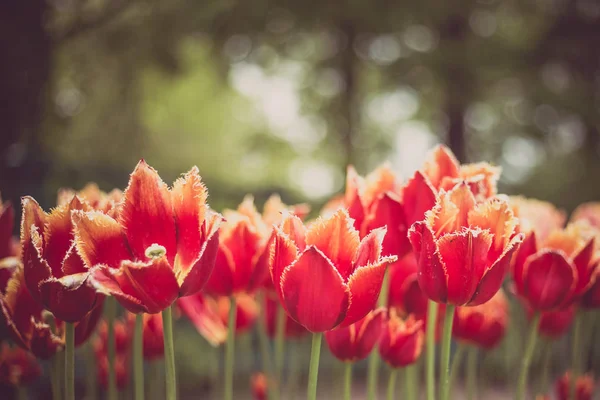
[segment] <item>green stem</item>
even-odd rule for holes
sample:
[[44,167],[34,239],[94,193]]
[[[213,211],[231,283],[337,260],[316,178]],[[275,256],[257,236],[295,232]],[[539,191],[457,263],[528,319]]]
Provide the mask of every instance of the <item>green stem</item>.
[[144,400],[144,370],[143,347],[143,314],[141,313],[136,315],[133,346],[133,353],[134,363],[133,367],[134,371],[134,376],[135,400]]
[[275,362],[275,376],[278,387],[283,387],[282,374],[284,366],[284,347],[286,315],[284,308],[278,303],[277,306],[276,320],[275,343],[275,352],[274,356]]
[[233,384],[235,347],[236,313],[237,309],[236,304],[236,298],[232,295],[230,298],[230,306],[228,320],[228,327],[226,347],[224,390],[224,400],[233,400]]
[[97,400],[97,379],[96,362],[96,358],[94,352],[93,341],[89,339],[85,349],[86,375],[86,400]]
[[61,386],[61,371],[63,370],[61,360],[64,360],[64,356],[60,353],[56,353],[53,357],[51,369],[50,374],[51,372],[52,396],[53,400],[58,400],[62,399]]
[[575,318],[572,335],[572,344],[571,373],[571,377],[569,385],[569,399],[574,400],[576,399],[576,382],[578,378],[580,373],[581,361],[581,342],[583,319],[583,312],[577,312]]
[[65,323],[65,340],[66,344],[65,353],[65,400],[75,400],[75,390],[74,386],[75,382],[74,375],[74,323]]
[[524,400],[527,386],[528,375],[529,369],[537,338],[537,331],[540,319],[540,314],[538,311],[534,316],[530,323],[524,354],[522,358],[521,369],[517,387],[516,400]]
[[388,382],[387,393],[387,400],[393,400],[395,397],[395,387],[398,373],[398,369],[394,368],[390,370],[390,373]]
[[477,398],[477,348],[474,346],[470,346],[467,352],[467,369],[466,373],[467,393],[467,400],[473,400]]
[[426,382],[427,400],[435,400],[435,337],[437,322],[438,305],[436,302],[429,300],[428,305],[426,335]]
[[449,377],[450,384],[450,391],[451,391],[456,381],[462,362],[465,353],[467,349],[467,345],[463,343],[459,343],[459,345],[452,359],[450,370],[450,379]]
[[118,395],[117,391],[115,366],[116,348],[114,326],[114,322],[116,315],[117,307],[116,300],[112,297],[108,297],[105,302],[106,306],[106,318],[108,334],[107,340],[108,354],[108,387],[107,400],[116,400]]
[[418,384],[418,374],[417,364],[413,364],[405,367],[405,390],[406,400],[416,400],[416,395],[417,391],[416,388]]
[[443,333],[441,347],[440,372],[440,400],[448,400],[449,396],[449,378],[450,356],[453,320],[456,306],[447,303],[446,307]]
[[344,381],[344,399],[347,400],[351,400],[352,382],[352,371],[353,363],[349,362],[345,362]]
[[283,387],[279,381],[273,383],[273,373],[272,362],[269,344],[269,341],[266,328],[266,323],[267,323],[265,310],[266,306],[266,296],[261,292],[259,299],[261,305],[260,310],[260,316],[259,323],[256,324],[257,326],[258,335],[262,361],[262,368],[267,377],[268,383],[267,387],[269,399],[277,400],[279,397],[279,391],[277,388]]
[[543,347],[541,364],[542,362],[542,371],[538,389],[537,393],[541,394],[546,393],[548,389],[550,373],[550,369],[552,356],[552,346],[553,342],[549,340],[542,342]]
[[177,396],[176,374],[173,333],[172,320],[172,305],[162,311],[162,320],[164,336],[164,354],[165,362],[166,400],[176,400]]
[[323,334],[321,333],[313,333],[312,341],[311,354],[310,364],[309,369],[309,376],[307,392],[307,400],[316,400],[317,385],[318,377],[319,364],[321,343]]

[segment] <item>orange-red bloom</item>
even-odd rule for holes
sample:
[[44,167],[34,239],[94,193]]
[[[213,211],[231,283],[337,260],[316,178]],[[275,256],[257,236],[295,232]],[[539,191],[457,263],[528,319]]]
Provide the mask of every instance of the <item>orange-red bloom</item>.
[[36,359],[31,353],[19,348],[11,348],[7,343],[3,343],[0,353],[0,383],[16,386],[27,386],[36,380],[42,373],[42,368]]
[[420,287],[431,300],[442,303],[448,303],[460,306],[481,304],[486,302],[498,291],[507,271],[512,255],[523,238],[521,234],[514,234],[518,222],[506,202],[498,198],[494,198],[478,203],[469,183],[463,180],[449,191],[441,193],[434,208],[426,213],[425,220],[414,223],[409,232],[409,237],[418,260],[419,266],[418,276]]
[[[575,396],[575,400],[591,400],[593,395],[595,383],[593,378],[589,375],[579,376],[576,381]],[[569,400],[571,376],[570,372],[568,370],[556,383],[556,391],[558,400]]]
[[[538,326],[538,330],[539,334],[551,339],[558,339],[568,332],[575,315],[576,309],[575,305],[573,305],[553,311],[541,312],[539,325]],[[530,310],[530,318],[534,312]]]
[[325,333],[325,339],[332,354],[341,361],[350,362],[355,362],[366,358],[371,352],[380,339],[386,318],[386,309],[380,308],[371,312],[361,320],[347,327],[338,328]]
[[418,266],[416,258],[412,251],[400,260],[392,264],[389,269],[389,278],[388,307],[394,307],[405,315],[412,314],[420,318],[425,317],[427,310],[427,303],[428,299],[421,289],[418,282]]
[[[266,293],[264,306],[266,309],[265,315],[266,319],[266,330],[269,337],[273,339],[276,335],[277,316],[278,308],[281,307],[278,300],[272,297],[270,293]],[[286,339],[299,338],[306,335],[308,332],[304,327],[285,314],[284,331],[284,335]]]
[[289,214],[283,221],[280,227],[276,228],[271,250],[271,275],[275,288],[286,311],[292,318],[312,332],[321,332],[330,330],[339,325],[347,326],[361,319],[374,308],[380,291],[387,265],[396,260],[395,256],[382,257],[382,243],[387,228],[379,228],[372,231],[361,241],[346,210],[341,209],[328,219],[320,218],[306,229],[298,217]]
[[519,224],[518,231],[528,236],[534,232],[538,240],[543,241],[554,231],[564,228],[566,220],[566,215],[564,211],[557,208],[551,203],[534,199],[527,198],[520,196],[510,196],[509,202],[514,214],[519,220]]
[[549,311],[565,306],[580,298],[593,284],[595,280],[597,262],[593,259],[595,248],[593,233],[586,222],[576,222],[570,224],[563,230],[552,231],[544,241],[538,241],[535,231],[528,235],[515,256],[513,263],[513,271],[516,293],[533,309],[537,311]]
[[195,167],[175,182],[172,189],[168,188],[156,171],[141,160],[131,175],[117,220],[101,212],[80,210],[72,213],[77,250],[87,265],[91,267],[91,283],[99,292],[113,296],[127,309],[132,312],[158,313],[171,305],[177,298],[197,293],[205,284],[213,268],[218,244],[218,228],[222,217],[208,209],[206,202],[207,192]]
[[[181,311],[192,323],[200,334],[213,346],[217,346],[225,342],[227,335],[228,316],[230,308],[230,298],[224,296],[216,298],[199,293],[193,296],[182,298],[178,300],[178,305]],[[236,324],[235,333],[240,334],[246,332],[252,327],[258,316],[259,312],[258,306],[253,298],[246,294],[241,293],[236,296]]]
[[77,192],[75,190],[68,188],[63,188],[59,190],[57,198],[57,204],[59,207],[70,202],[71,199],[76,196],[82,201],[87,203],[91,209],[97,210],[116,218],[118,211],[118,207],[123,197],[122,191],[118,189],[114,189],[108,193],[101,191],[96,183],[90,182],[84,188]]
[[585,220],[591,225],[596,228],[600,228],[600,202],[588,202],[580,205],[575,209],[571,217],[571,221],[576,222],[574,221]]
[[[5,293],[0,295],[0,325],[5,328],[10,338],[19,346],[30,351],[37,357],[43,359],[48,359],[64,347],[64,322],[57,320],[53,320],[56,330],[52,330],[50,322],[55,318],[43,310],[42,305],[33,298],[25,284],[23,267],[19,266],[14,272],[10,279]],[[75,324],[75,345],[79,346],[87,340],[95,328],[102,313],[102,303],[99,303],[95,308]]]
[[89,270],[76,250],[73,239],[71,216],[71,212],[77,210],[87,210],[87,205],[75,197],[68,203],[53,210],[48,214],[44,212],[35,200],[29,196],[22,199],[23,211],[21,233],[22,252],[26,284],[33,297],[59,319],[69,322],[76,322],[83,318],[103,297],[87,284],[89,276]]
[[458,307],[454,316],[453,329],[453,336],[457,339],[489,350],[497,346],[503,338],[507,329],[508,319],[508,305],[507,300],[502,290],[499,290],[488,302],[474,307]]
[[252,375],[250,385],[251,383],[252,394],[254,400],[267,400],[268,398],[267,394],[268,386],[268,381],[266,375],[262,373],[256,373]]
[[392,309],[391,309],[387,323],[384,327],[379,347],[379,351],[381,356],[384,361],[394,368],[400,368],[415,363],[419,358],[423,348],[424,340],[423,320],[417,320],[411,315],[405,320],[400,319]]
[[162,314],[143,314],[143,355],[146,360],[155,360],[164,357],[164,335],[162,321]]

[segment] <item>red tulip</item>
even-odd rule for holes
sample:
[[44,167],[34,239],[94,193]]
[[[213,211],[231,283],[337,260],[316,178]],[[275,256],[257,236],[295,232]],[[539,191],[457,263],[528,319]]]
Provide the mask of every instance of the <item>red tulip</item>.
[[[576,385],[575,392],[575,400],[591,400],[593,395],[595,383],[591,375],[585,375],[577,378],[575,385]],[[556,389],[558,400],[570,400],[570,395],[569,397],[571,377],[570,372],[566,372],[556,383]]]
[[[178,305],[183,314],[190,320],[200,334],[213,346],[217,346],[225,342],[227,335],[228,314],[230,307],[230,301],[228,297],[223,297],[215,298],[201,294],[196,295],[184,298],[178,299]],[[248,295],[244,294],[240,294],[236,296],[236,326],[235,333],[240,334],[247,331],[252,327],[258,316],[259,311],[256,303],[254,299]]]
[[[278,300],[272,297],[270,293],[266,293],[265,297],[266,317],[266,327],[267,333],[270,338],[274,338],[276,335],[277,313],[278,307],[280,307]],[[306,335],[308,332],[304,327],[295,321],[286,314],[285,316],[284,329],[284,334],[285,338],[299,338]]]
[[99,292],[113,296],[128,310],[135,313],[143,312],[152,314],[160,312],[171,305],[179,297],[188,296],[198,292],[205,284],[213,268],[218,244],[218,228],[222,217],[208,209],[206,202],[207,192],[195,167],[175,182],[172,189],[168,188],[156,171],[142,160],[132,173],[117,220],[103,213],[95,211],[77,211],[72,213],[77,250],[87,265],[91,267],[91,283]]
[[595,309],[600,308],[600,279],[596,277],[595,281],[590,287],[584,294],[581,299],[580,304],[582,308],[589,309]]
[[535,231],[528,235],[513,259],[513,271],[516,293],[533,309],[537,311],[548,311],[563,307],[579,299],[595,282],[597,261],[593,260],[595,246],[593,234],[586,223],[576,222],[568,225],[564,230],[554,231],[543,242],[537,240]]
[[415,363],[419,358],[423,348],[424,338],[423,321],[410,316],[405,320],[400,319],[392,309],[389,314],[389,318],[387,323],[384,327],[379,347],[379,351],[382,359],[392,367],[397,368],[403,367]]
[[387,228],[379,228],[371,232],[360,242],[359,235],[346,211],[341,209],[328,219],[319,218],[306,229],[299,218],[289,214],[275,231],[271,249],[271,276],[281,301],[288,315],[312,332],[324,332],[339,326],[347,326],[361,319],[373,309],[378,298],[387,265],[397,259],[393,256],[382,257],[382,242]]
[[251,385],[253,397],[254,400],[267,400],[268,398],[267,394],[268,382],[265,374],[261,373],[254,373],[251,378]]
[[108,193],[101,191],[96,183],[90,182],[81,190],[77,192],[75,190],[68,188],[63,188],[59,190],[57,198],[57,204],[59,207],[70,202],[71,199],[76,196],[82,201],[86,203],[90,208],[107,214],[114,218],[116,218],[118,211],[118,207],[122,201],[123,195],[122,191],[118,189],[114,189]]
[[518,231],[528,235],[534,232],[538,240],[544,241],[549,234],[556,230],[564,228],[566,220],[566,216],[564,211],[557,208],[551,203],[535,199],[531,199],[520,196],[510,196],[509,202],[514,214],[519,220],[519,226]]
[[36,359],[31,353],[19,348],[11,348],[7,343],[3,343],[0,353],[0,383],[16,386],[27,386],[36,380],[42,373],[42,368]]
[[588,202],[580,205],[575,209],[571,217],[571,221],[575,222],[581,220],[587,221],[590,225],[596,228],[600,228],[600,202]]
[[414,223],[409,232],[409,237],[418,260],[419,268],[418,278],[421,289],[433,301],[461,306],[472,306],[485,303],[498,291],[507,271],[512,255],[523,238],[521,234],[515,235],[515,229],[518,223],[507,203],[495,197],[476,204],[476,199],[467,181],[463,181],[448,192],[441,192],[434,208],[426,213],[426,220]]
[[26,284],[33,297],[58,318],[68,322],[76,322],[82,319],[103,297],[87,284],[89,276],[89,270],[76,250],[73,238],[71,218],[71,212],[77,210],[85,210],[87,206],[75,197],[68,203],[53,210],[48,214],[44,212],[33,198],[29,197],[22,198],[23,210],[21,236],[22,252]]
[[[55,353],[64,347],[64,322],[54,319],[55,331],[50,327],[50,320],[55,318],[48,313],[44,312],[41,305],[31,295],[25,284],[23,267],[19,266],[15,271],[9,281],[6,293],[0,295],[0,325],[5,327],[11,339],[19,346],[30,351],[37,357],[43,359],[51,358]],[[89,337],[95,328],[102,312],[102,302],[75,324],[75,347],[83,344]]]
[[164,335],[162,321],[162,314],[143,314],[143,355],[146,360],[156,360],[164,357]]
[[350,362],[355,362],[366,358],[371,352],[379,340],[381,336],[386,317],[386,309],[381,308],[372,311],[359,321],[347,327],[338,328],[325,333],[325,339],[332,354],[341,361]]
[[474,307],[458,307],[454,316],[453,329],[453,334],[455,338],[488,350],[497,346],[503,338],[508,324],[508,305],[507,300],[502,290],[499,290],[488,302]]
[[[115,335],[115,344],[116,352],[114,362],[114,366],[116,377],[116,385],[119,390],[125,389],[129,381],[129,370],[130,354],[132,339],[132,330],[128,321],[118,319],[114,321],[113,327]],[[102,323],[97,336],[94,342],[94,348],[97,360],[97,369],[98,379],[101,385],[104,389],[108,388],[108,331],[106,323]]]
[[[553,311],[543,312],[541,314],[538,328],[538,332],[542,335],[551,339],[558,339],[567,333],[575,316],[576,309],[574,305]],[[530,311],[530,317],[533,312]]]
[[389,269],[389,278],[388,307],[394,307],[399,310],[404,314],[412,314],[418,317],[425,317],[427,310],[427,303],[428,299],[421,289],[418,282],[418,268],[417,259],[412,251],[400,260],[392,264]]

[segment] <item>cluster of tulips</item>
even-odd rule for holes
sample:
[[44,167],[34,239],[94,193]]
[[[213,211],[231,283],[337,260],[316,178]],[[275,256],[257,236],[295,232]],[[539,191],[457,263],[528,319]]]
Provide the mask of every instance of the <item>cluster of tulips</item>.
[[[387,399],[395,399],[397,374],[403,372],[406,399],[416,400],[420,391],[418,362],[424,352],[426,399],[448,400],[459,363],[467,355],[469,397],[475,398],[477,351],[494,349],[503,340],[509,320],[508,296],[516,297],[530,319],[514,398],[524,400],[528,392],[528,372],[538,337],[558,339],[573,326],[573,339],[569,369],[556,385],[558,399],[591,399],[595,382],[582,368],[583,314],[600,306],[600,281],[596,281],[600,254],[600,204],[589,203],[578,207],[568,222],[565,214],[547,202],[497,194],[500,169],[486,163],[460,164],[446,147],[438,145],[409,180],[402,183],[386,164],[363,178],[349,167],[345,193],[329,201],[315,220],[307,220],[307,205],[285,206],[277,196],[270,197],[260,214],[249,196],[235,209],[217,213],[207,205],[207,191],[195,167],[168,187],[153,168],[141,160],[131,175],[127,189],[103,193],[93,183],[79,192],[67,189],[60,190],[57,207],[46,213],[31,196],[22,197],[21,243],[12,238],[14,209],[5,203],[0,218],[0,337],[11,340],[17,347],[4,343],[0,355],[0,378],[3,384],[24,387],[42,374],[37,359],[53,359],[51,379],[54,398],[75,399],[74,349],[93,337],[91,349],[97,369],[97,377],[111,400],[126,386],[132,369],[134,398],[144,399],[144,362],[164,357],[166,397],[170,400],[177,398],[172,318],[182,316],[213,346],[225,345],[224,400],[232,400],[236,334],[257,326],[263,370],[251,379],[255,398],[272,400],[290,398],[282,384],[285,340],[313,335],[306,398],[316,400],[320,351],[323,335],[331,353],[345,364],[344,399],[351,399],[352,365],[368,357],[368,399],[376,399],[382,359],[390,368]],[[89,376],[88,395],[96,391],[95,377]],[[546,399],[550,391],[546,383],[536,395]],[[436,347],[439,343],[439,374],[435,373]],[[452,338],[458,346],[452,351]]]

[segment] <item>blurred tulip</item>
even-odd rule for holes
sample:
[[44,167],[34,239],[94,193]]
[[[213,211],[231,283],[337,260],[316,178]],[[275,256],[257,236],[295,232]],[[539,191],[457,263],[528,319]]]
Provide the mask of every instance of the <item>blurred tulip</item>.
[[[41,305],[31,295],[25,284],[23,267],[18,267],[14,272],[8,283],[7,289],[5,294],[0,295],[0,325],[5,326],[9,337],[19,346],[30,351],[37,357],[43,359],[48,359],[64,347],[64,340],[63,336],[64,322],[55,319],[51,314],[44,311]],[[102,303],[100,303],[75,324],[75,347],[85,343],[94,330],[102,313]],[[54,325],[55,331],[50,325]]]
[[510,196],[509,202],[514,214],[519,220],[519,224],[518,231],[526,235],[526,236],[534,232],[538,240],[544,241],[552,231],[563,229],[566,221],[566,215],[564,211],[557,208],[552,204],[548,202],[535,199],[526,198],[521,196]]
[[584,294],[581,299],[580,304],[583,308],[588,309],[595,309],[600,308],[600,280],[597,275],[594,283],[590,287]]
[[262,373],[254,373],[251,378],[251,386],[253,398],[255,400],[267,400],[268,398],[267,394],[268,382],[266,375]]
[[454,315],[453,332],[453,336],[457,339],[483,348],[489,350],[495,347],[500,343],[504,336],[507,328],[508,320],[508,302],[501,288],[488,302],[474,307],[458,307]]
[[222,217],[208,209],[206,202],[207,192],[195,167],[176,181],[171,189],[163,182],[157,172],[142,160],[132,173],[117,220],[101,212],[80,210],[72,213],[77,250],[87,265],[91,267],[91,283],[99,292],[113,296],[128,310],[135,313],[144,312],[152,314],[160,312],[171,305],[178,297],[189,296],[201,290],[213,269],[218,243],[218,228]]
[[[565,308],[546,312],[541,312],[538,330],[539,334],[551,339],[558,339],[567,333],[573,321],[576,311],[576,307],[572,305]],[[531,309],[529,314],[532,315]]]
[[34,382],[42,373],[42,369],[39,363],[31,353],[19,348],[12,348],[7,344],[3,342],[0,354],[0,383],[16,386],[26,386]]
[[590,225],[598,229],[600,228],[600,202],[588,202],[580,205],[575,209],[571,216],[571,221],[575,222],[581,220],[587,221]]
[[76,196],[82,201],[86,203],[91,209],[102,212],[109,215],[114,218],[117,218],[118,208],[123,198],[123,194],[121,190],[115,189],[108,193],[101,191],[96,183],[91,182],[78,192],[69,188],[63,188],[59,190],[57,198],[57,204],[59,207],[69,203],[72,198]]
[[593,234],[587,223],[579,221],[568,225],[564,230],[553,231],[544,241],[538,241],[535,231],[528,235],[515,255],[513,262],[513,271],[516,293],[533,309],[537,311],[548,311],[563,307],[579,299],[593,284],[595,280],[597,261],[593,260],[595,245]]
[[[594,390],[595,384],[593,378],[589,375],[585,375],[580,377],[576,380],[575,395],[575,400],[591,400]],[[568,370],[556,383],[556,391],[558,400],[573,400],[569,398],[570,381],[571,382],[570,372]]]
[[403,320],[393,311],[390,311],[388,320],[384,327],[379,346],[379,351],[381,356],[384,361],[394,368],[404,367],[414,363],[418,360],[423,348],[424,340],[423,321],[417,320],[411,315],[407,319]]
[[404,314],[412,314],[420,318],[425,317],[427,310],[427,303],[428,299],[421,289],[418,282],[418,267],[417,260],[413,252],[411,252],[398,261],[390,265],[388,299],[388,307],[394,307],[399,310]]
[[162,315],[158,314],[143,314],[143,355],[145,360],[153,360],[165,357],[164,356],[164,336],[162,320]]
[[487,302],[498,291],[507,271],[513,253],[523,238],[521,234],[514,235],[518,222],[506,202],[498,198],[491,199],[478,203],[467,182],[463,181],[448,192],[442,192],[433,209],[427,212],[425,220],[414,223],[409,232],[409,237],[418,260],[419,268],[419,284],[426,295],[433,301],[461,306],[473,306]]
[[103,297],[87,284],[90,275],[87,267],[76,250],[72,231],[71,212],[78,210],[86,210],[87,206],[74,196],[69,203],[54,209],[48,214],[44,212],[33,198],[24,196],[22,200],[23,208],[21,235],[22,252],[26,284],[34,299],[38,301],[56,317],[67,322],[76,322],[83,318]]
[[[266,323],[267,333],[270,338],[274,338],[276,336],[277,310],[280,306],[278,300],[271,297],[271,295],[267,293],[265,296],[266,318]],[[300,325],[286,314],[285,317],[285,323],[284,334],[285,338],[299,338],[309,333],[302,325]]]
[[[181,311],[192,323],[200,334],[213,346],[217,346],[225,342],[227,335],[227,331],[228,315],[230,307],[230,299],[224,296],[216,298],[200,294],[179,299],[177,303]],[[252,327],[258,316],[259,311],[258,306],[255,301],[251,296],[244,294],[240,294],[236,296],[236,322],[235,333],[240,334],[246,332]]]
[[386,318],[386,309],[381,308],[372,311],[359,321],[349,326],[335,329],[324,333],[325,339],[330,350],[333,355],[340,360],[346,362],[355,362],[366,358],[371,352],[380,339]]
[[347,326],[361,319],[373,309],[378,298],[387,265],[397,259],[393,256],[382,257],[382,242],[386,232],[386,228],[379,228],[371,232],[360,242],[358,231],[354,228],[346,210],[341,209],[328,219],[321,218],[314,222],[307,230],[298,217],[289,214],[283,221],[280,227],[276,228],[271,250],[272,254],[271,273],[275,288],[286,311],[291,317],[311,332],[321,332],[330,330],[340,325]]
[[[115,348],[116,352],[114,362],[114,366],[116,378],[116,385],[119,390],[125,389],[129,382],[129,373],[130,353],[132,341],[132,331],[129,321],[119,319],[114,321],[113,325],[115,341]],[[106,322],[102,321],[100,328],[94,342],[94,350],[97,360],[97,369],[98,379],[102,387],[106,390],[108,387],[108,331]]]

